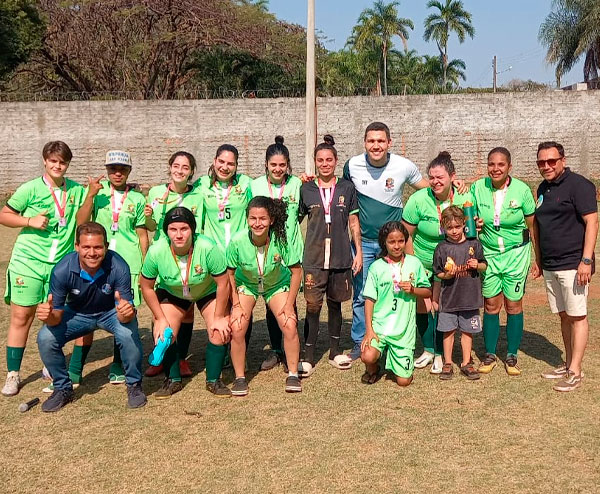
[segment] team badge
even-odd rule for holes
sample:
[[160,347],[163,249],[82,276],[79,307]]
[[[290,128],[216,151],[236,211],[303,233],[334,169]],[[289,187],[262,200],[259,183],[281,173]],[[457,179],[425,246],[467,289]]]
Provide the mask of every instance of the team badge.
[[543,194],[539,196],[536,203],[536,208],[540,208],[543,203],[544,198]]
[[72,195],[69,200],[70,205],[71,204],[74,204],[74,198]]
[[412,282],[414,282],[415,278],[415,276],[414,272],[411,272],[409,275],[409,280]]
[[281,258],[280,254],[276,253],[275,253],[273,257],[274,264],[275,263],[279,263],[281,262]]
[[101,288],[102,293],[106,294],[104,295],[109,295],[112,291],[112,287],[110,284],[106,283]]
[[127,210],[129,213],[133,213],[134,211],[134,204],[129,204],[127,208]]
[[385,191],[388,192],[392,192],[394,189],[394,179],[392,178],[387,178],[385,182]]
[[199,275],[202,274],[203,270],[201,266],[199,265],[195,265],[194,268],[195,273]]
[[511,200],[509,203],[509,207],[514,209],[518,208],[518,204],[516,200]]
[[242,192],[241,186],[238,184],[237,186],[236,184],[235,191],[237,194],[241,194]]
[[246,294],[246,288],[243,286],[238,286],[237,289],[238,293],[242,294]]
[[196,215],[197,209],[197,205],[196,207],[195,205],[191,207],[191,211],[193,215]]
[[288,202],[293,203],[297,202],[296,201],[294,196],[292,195],[291,194],[288,198]]
[[20,276],[16,278],[15,283],[18,286],[23,286],[25,283],[24,279]]
[[472,317],[474,318],[471,318],[470,322],[473,330],[475,330],[479,329],[479,319],[476,317]]
[[474,247],[472,246],[470,247],[469,248],[469,256],[474,256]]
[[345,201],[345,197],[342,195],[339,196],[338,205],[344,205]]
[[304,284],[306,288],[312,288],[316,285],[315,284],[314,278],[312,274],[308,274],[305,276],[305,280]]

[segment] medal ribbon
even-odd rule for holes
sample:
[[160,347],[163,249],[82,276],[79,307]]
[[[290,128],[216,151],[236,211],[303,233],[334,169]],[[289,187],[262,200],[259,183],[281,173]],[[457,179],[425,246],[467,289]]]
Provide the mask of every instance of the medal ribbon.
[[[282,199],[286,183],[287,180],[284,179],[281,184],[281,187],[279,193],[278,199],[280,200]],[[274,199],[274,196],[270,179],[267,177],[268,186],[271,198]]]
[[337,181],[337,177],[334,181],[333,186],[329,188],[330,190],[330,197],[328,202],[325,194],[325,187],[321,187],[320,183],[320,179],[318,179],[318,186],[320,195],[324,210],[324,215],[330,215],[331,207],[334,197],[335,190]]
[[[116,204],[115,195],[115,189],[111,183],[111,200],[112,212],[113,224],[118,224],[119,216],[126,199],[128,193],[130,189],[127,185],[121,201],[119,205]],[[168,194],[168,188],[167,191]]]
[[216,197],[217,195],[218,208],[220,212],[224,211],[228,201],[231,191],[233,183],[231,181],[226,192],[221,193],[224,189],[219,185],[217,186],[217,182],[214,183],[217,188],[217,192]]
[[190,248],[187,254],[188,258],[186,274],[185,279],[181,276],[181,271],[178,260],[172,245],[171,246],[171,252],[177,268],[181,279],[184,290],[186,290],[188,286],[189,279],[192,262],[193,248],[193,244]]
[[[401,291],[400,284],[402,281],[402,269],[405,259],[405,255],[399,263],[396,263],[386,256],[385,259],[388,263],[390,267],[392,278],[395,293]],[[397,276],[397,271],[398,271],[400,275],[400,280]],[[399,269],[397,270],[395,268],[399,264]]]
[[443,234],[441,223],[442,210],[441,207],[445,202],[449,202],[449,205],[452,205],[454,196],[454,191],[452,187],[451,187],[448,199],[445,201],[438,201],[434,194],[434,199],[436,203],[436,207],[438,215],[439,225],[440,234]]
[[494,220],[493,225],[498,228],[500,227],[500,218],[502,206],[505,198],[510,181],[510,177],[508,177],[502,189],[498,190],[493,194],[494,208]]
[[54,189],[51,184],[51,180],[44,174],[43,180],[48,187],[54,201],[56,207],[59,213],[60,220],[64,220],[65,216],[67,196],[67,188],[66,181],[67,180],[63,179],[62,201],[62,207],[59,202],[54,191]]
[[264,268],[267,260],[267,256],[269,244],[269,239],[267,239],[265,246],[263,259],[263,263],[262,268],[259,261],[258,248],[257,246],[256,249],[256,254],[257,266],[259,275],[259,279],[264,277]]

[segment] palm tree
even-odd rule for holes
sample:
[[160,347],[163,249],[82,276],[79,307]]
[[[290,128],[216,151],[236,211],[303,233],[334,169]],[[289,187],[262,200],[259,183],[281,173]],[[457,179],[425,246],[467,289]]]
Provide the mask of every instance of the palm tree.
[[[466,66],[464,61],[460,59],[454,59],[449,62],[445,68],[445,71],[440,57],[424,55],[424,67],[422,80],[429,93],[432,89],[435,93],[436,88],[443,92],[452,90],[460,85],[460,80],[466,80],[465,70]],[[444,83],[444,76],[447,78]]]
[[425,41],[435,40],[439,49],[443,67],[443,86],[446,87],[448,66],[448,58],[447,47],[449,38],[452,32],[456,33],[460,43],[464,42],[467,35],[474,38],[475,30],[471,22],[471,14],[465,10],[462,1],[458,0],[446,0],[444,4],[436,0],[430,0],[427,4],[427,8],[436,8],[439,12],[430,14],[425,20],[424,24],[425,28],[424,37]]
[[[400,37],[405,49],[407,49],[408,29],[414,29],[414,24],[410,19],[398,17],[399,1],[393,1],[387,4],[382,0],[377,0],[371,8],[363,10],[358,19],[358,23],[353,29],[352,36],[348,39],[348,44],[358,51],[375,51],[381,54],[380,63],[383,68],[383,94],[387,96],[387,65],[388,53],[393,46],[392,39],[396,35]],[[381,76],[378,68],[378,84],[381,85]]]
[[559,87],[562,76],[566,73],[585,55],[583,72],[584,82],[597,78],[600,67],[600,9],[600,3],[596,0],[554,0],[553,5],[554,10],[548,15],[540,27],[539,36],[540,41],[548,48],[546,58],[549,63],[556,64],[555,75]]

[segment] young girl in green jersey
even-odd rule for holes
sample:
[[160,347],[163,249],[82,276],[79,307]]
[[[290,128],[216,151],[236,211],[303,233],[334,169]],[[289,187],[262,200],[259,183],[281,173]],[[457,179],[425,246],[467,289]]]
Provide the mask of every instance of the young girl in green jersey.
[[[141,284],[143,296],[154,317],[153,332],[155,343],[163,339],[166,327],[173,329],[173,339],[179,338],[181,325],[195,303],[206,323],[209,338],[206,355],[207,389],[216,395],[227,396],[231,394],[220,379],[226,344],[230,337],[228,310],[229,286],[225,258],[212,240],[200,234],[195,234],[196,228],[195,218],[191,211],[184,207],[176,207],[168,212],[164,219],[163,230],[166,236],[154,242],[149,249],[142,268]],[[166,379],[155,395],[159,399],[169,397],[182,389],[178,350],[178,345],[171,344],[164,355],[163,363]]]
[[[275,142],[267,147],[265,159],[265,174],[253,180],[251,184],[252,197],[263,196],[284,201],[287,207],[288,218],[286,224],[286,233],[289,246],[299,252],[303,252],[303,241],[299,226],[298,215],[301,182],[299,178],[292,175],[289,152],[288,148],[284,144],[284,138],[276,135]],[[284,362],[282,343],[282,333],[271,310],[267,308],[266,318],[272,352],[262,363],[260,369],[264,371],[269,370]]]
[[5,301],[10,304],[10,320],[7,338],[7,366],[8,374],[2,392],[5,396],[12,396],[18,393],[21,380],[19,372],[30,328],[34,318],[37,305],[47,299],[51,269],[64,255],[73,250],[76,224],[76,213],[85,199],[85,188],[64,177],[72,158],[72,152],[64,141],[47,142],[43,149],[44,175],[21,185],[0,212],[0,224],[14,228],[22,228],[15,243],[7,271]]
[[413,379],[416,326],[415,320],[417,299],[431,297],[431,286],[422,263],[415,257],[404,252],[409,235],[407,230],[401,222],[392,221],[383,225],[380,231],[378,240],[381,250],[380,257],[370,266],[364,290],[366,331],[365,337],[361,345],[361,358],[367,368],[360,381],[366,384],[373,384],[378,380],[380,368],[377,361],[387,347],[387,357],[385,367],[393,373],[398,386],[408,386]]
[[[168,211],[177,206],[183,206],[189,209],[195,217],[197,228],[196,233],[201,233],[203,206],[202,194],[200,189],[190,183],[196,169],[196,161],[193,155],[184,151],[178,151],[169,158],[169,182],[150,189],[147,199],[145,210],[147,230],[155,231],[154,241],[165,235],[162,225]],[[181,325],[178,342],[181,372],[184,377],[192,376],[192,372],[186,359],[191,341],[194,318],[193,305]],[[161,367],[150,366],[146,371],[145,375],[150,377],[158,374],[162,371]]]
[[284,335],[284,348],[289,372],[285,388],[287,392],[300,392],[302,388],[298,376],[299,342],[297,331],[297,317],[294,307],[301,279],[300,254],[287,246],[286,223],[287,216],[285,204],[281,201],[259,196],[250,201],[247,210],[248,229],[237,233],[232,239],[227,249],[227,261],[233,304],[231,316],[232,339],[231,344],[231,357],[236,376],[231,393],[236,396],[245,396],[248,392],[248,385],[245,378],[245,367],[246,345],[245,336],[257,298],[262,295],[273,312]]

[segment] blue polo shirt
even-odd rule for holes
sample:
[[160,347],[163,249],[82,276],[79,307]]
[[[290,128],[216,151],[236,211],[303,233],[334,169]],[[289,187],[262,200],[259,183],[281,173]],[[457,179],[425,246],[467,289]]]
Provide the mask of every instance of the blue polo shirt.
[[121,256],[115,252],[109,250],[98,271],[94,276],[90,276],[80,265],[78,252],[68,253],[62,260],[58,262],[52,271],[50,282],[50,292],[53,297],[53,305],[55,309],[62,310],[66,308],[78,313],[87,314],[95,314],[115,309],[115,300],[114,295],[115,291],[119,291],[120,297],[132,303],[131,279],[129,266]]

